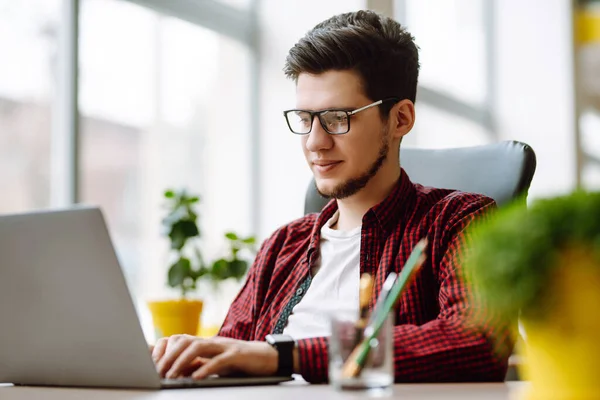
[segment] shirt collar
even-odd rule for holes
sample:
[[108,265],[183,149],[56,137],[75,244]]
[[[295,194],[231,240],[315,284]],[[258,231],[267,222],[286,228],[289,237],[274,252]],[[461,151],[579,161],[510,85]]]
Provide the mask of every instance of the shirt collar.
[[386,234],[390,234],[401,218],[407,214],[407,210],[414,204],[416,197],[416,190],[405,171],[401,169],[400,177],[390,193],[384,200],[370,209],[363,218],[363,224],[367,223],[371,220],[374,220]]
[[[363,227],[367,227],[375,223],[387,234],[391,232],[402,216],[407,214],[406,211],[414,202],[416,197],[416,189],[402,167],[400,177],[390,193],[384,200],[367,211],[363,218]],[[320,237],[320,230],[327,221],[331,219],[338,209],[336,199],[331,199],[318,216],[313,227],[308,252],[309,259],[314,250],[318,248]]]

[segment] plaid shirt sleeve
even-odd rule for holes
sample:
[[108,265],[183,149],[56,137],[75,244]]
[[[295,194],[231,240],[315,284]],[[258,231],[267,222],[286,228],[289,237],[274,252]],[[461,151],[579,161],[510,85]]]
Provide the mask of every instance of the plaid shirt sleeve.
[[[438,297],[440,312],[436,319],[419,326],[406,324],[395,326],[394,331],[394,361],[396,382],[418,382],[503,381],[506,373],[508,354],[497,354],[492,340],[502,343],[509,343],[508,330],[490,322],[484,326],[475,327],[470,321],[474,311],[468,299],[469,292],[458,260],[464,249],[469,236],[464,230],[470,222],[495,206],[493,202],[474,204],[466,208],[465,212],[455,217],[454,224],[444,231],[448,242],[446,251],[437,269],[440,288]],[[308,382],[326,382],[328,369],[327,338],[322,337],[298,340],[298,345],[300,372]]]
[[243,340],[251,340],[255,318],[255,303],[256,270],[252,267],[243,286],[231,306],[224,322],[217,336],[228,337]]
[[[241,340],[264,340],[264,334],[259,333],[257,327],[260,323],[262,309],[269,293],[278,291],[277,286],[271,281],[276,263],[281,254],[282,247],[289,242],[289,226],[284,226],[279,229],[263,242],[249,271],[245,282],[240,291],[232,303],[219,332],[218,336],[228,337]],[[269,325],[267,322],[261,325]]]
[[438,299],[440,310],[438,318],[420,326],[410,325],[396,326],[394,331],[395,353],[395,381],[403,382],[503,381],[506,373],[510,345],[503,348],[507,354],[495,353],[500,347],[495,343],[510,343],[508,328],[491,320],[491,316],[484,317],[485,324],[475,325],[474,315],[478,311],[469,299],[471,295],[459,261],[464,255],[464,251],[470,238],[466,230],[468,224],[495,207],[495,203],[479,201],[470,205],[452,221],[447,230],[448,242],[445,253],[439,265],[438,276],[440,287]]
[[218,336],[228,337],[241,340],[254,340],[255,325],[258,319],[258,315],[261,305],[261,290],[268,281],[265,276],[265,272],[268,268],[268,265],[274,261],[274,255],[278,253],[275,248],[280,241],[281,233],[282,229],[272,234],[272,237],[264,241],[259,250],[252,266],[249,271],[245,282],[242,288],[232,303],[220,330]]

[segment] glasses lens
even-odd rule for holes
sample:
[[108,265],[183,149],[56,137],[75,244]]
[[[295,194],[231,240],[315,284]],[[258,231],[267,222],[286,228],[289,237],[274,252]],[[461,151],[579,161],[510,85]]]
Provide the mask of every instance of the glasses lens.
[[285,114],[288,121],[289,126],[294,133],[305,134],[311,131],[312,119],[310,113],[303,111],[292,111]]
[[332,134],[342,134],[348,132],[348,113],[344,111],[327,111],[320,114],[320,119],[322,123],[325,127],[328,132]]

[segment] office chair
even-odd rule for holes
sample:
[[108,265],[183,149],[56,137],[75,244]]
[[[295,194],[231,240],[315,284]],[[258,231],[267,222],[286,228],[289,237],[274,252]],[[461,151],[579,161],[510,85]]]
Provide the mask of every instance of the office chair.
[[[494,199],[499,207],[506,204],[517,198],[524,202],[536,168],[536,157],[532,148],[526,144],[515,141],[504,141],[492,144],[470,147],[439,149],[401,148],[400,153],[400,162],[412,182],[438,188],[453,189],[469,192],[483,194]],[[313,178],[310,183],[305,198],[305,214],[320,212],[329,200],[318,194]]]

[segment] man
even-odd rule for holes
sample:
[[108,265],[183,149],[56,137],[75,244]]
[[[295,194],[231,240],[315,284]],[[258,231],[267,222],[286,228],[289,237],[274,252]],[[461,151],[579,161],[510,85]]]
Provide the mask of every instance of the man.
[[[418,74],[418,52],[411,35],[396,22],[369,11],[359,11],[333,17],[317,25],[291,49],[286,61],[285,74],[296,82],[296,109],[284,112],[290,131],[301,136],[304,155],[314,175],[318,192],[333,199],[319,214],[308,215],[280,228],[263,243],[244,285],[231,307],[218,336],[209,340],[182,335],[159,340],[153,352],[158,371],[168,378],[188,375],[200,379],[212,374],[244,373],[262,375],[298,373],[311,382],[327,381],[328,304],[340,305],[336,312],[351,316],[358,315],[359,276],[365,272],[371,273],[375,281],[371,308],[387,275],[401,270],[415,244],[425,236],[428,240],[427,259],[415,281],[401,299],[396,310],[394,336],[395,381],[499,381],[504,379],[511,345],[506,332],[486,323],[482,329],[475,329],[471,323],[474,310],[457,258],[465,240],[465,228],[473,220],[495,206],[493,200],[483,196],[420,186],[412,183],[398,163],[399,147],[403,137],[412,129],[415,119],[414,106]],[[283,334],[270,342],[264,341],[268,334]],[[505,352],[497,353],[498,344],[504,345]]]

